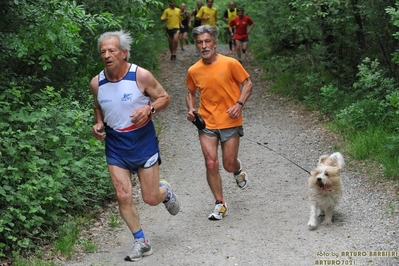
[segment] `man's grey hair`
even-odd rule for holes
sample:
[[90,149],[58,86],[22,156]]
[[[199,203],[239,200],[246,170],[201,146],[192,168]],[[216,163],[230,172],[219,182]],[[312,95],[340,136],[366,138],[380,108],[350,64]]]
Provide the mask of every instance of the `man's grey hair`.
[[102,41],[109,38],[114,37],[116,37],[119,41],[119,49],[123,51],[123,50],[127,50],[127,55],[125,59],[127,61],[129,61],[130,55],[130,51],[131,45],[133,40],[130,34],[122,30],[119,31],[107,32],[106,32],[101,35],[98,40],[98,48],[99,52],[101,52],[100,50]]
[[201,26],[195,27],[193,30],[192,35],[194,39],[195,40],[196,40],[198,35],[201,35],[206,33],[210,34],[213,41],[217,42],[218,38],[218,31],[216,28],[209,25],[203,25]]

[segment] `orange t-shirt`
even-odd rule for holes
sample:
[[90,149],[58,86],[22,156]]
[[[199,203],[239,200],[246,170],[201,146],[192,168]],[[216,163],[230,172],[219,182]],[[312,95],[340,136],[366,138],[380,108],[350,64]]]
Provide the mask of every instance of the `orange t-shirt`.
[[198,112],[205,121],[207,129],[223,129],[240,126],[242,125],[242,115],[235,119],[229,117],[227,110],[236,103],[240,96],[241,92],[240,84],[250,76],[238,61],[232,58],[218,54],[218,60],[212,64],[208,65],[203,63],[202,59],[190,67],[187,74],[185,83],[190,91],[192,92],[198,89],[200,94],[200,100]]

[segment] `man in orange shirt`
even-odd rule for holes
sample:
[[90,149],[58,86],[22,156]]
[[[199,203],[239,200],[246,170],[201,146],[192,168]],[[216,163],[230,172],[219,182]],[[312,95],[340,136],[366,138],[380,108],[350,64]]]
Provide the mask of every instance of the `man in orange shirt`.
[[207,180],[216,202],[214,210],[207,218],[211,220],[219,220],[227,215],[227,205],[223,196],[222,181],[219,170],[218,147],[220,141],[222,152],[223,166],[226,171],[233,173],[238,187],[242,189],[246,188],[248,184],[248,178],[238,157],[239,143],[240,138],[243,134],[242,119],[242,110],[252,91],[252,83],[247,72],[236,59],[216,53],[218,30],[210,25],[203,25],[193,29],[193,35],[197,49],[202,58],[188,69],[186,80],[188,90],[186,101],[188,110],[187,119],[191,122],[195,120],[196,92],[199,91],[200,97],[198,112],[206,122],[206,128],[199,131],[199,138],[205,161]]

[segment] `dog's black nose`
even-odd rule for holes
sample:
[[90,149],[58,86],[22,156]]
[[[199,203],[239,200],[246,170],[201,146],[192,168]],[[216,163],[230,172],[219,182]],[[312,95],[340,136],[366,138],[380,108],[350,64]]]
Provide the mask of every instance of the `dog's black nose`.
[[319,176],[317,179],[317,181],[321,181],[322,180]]

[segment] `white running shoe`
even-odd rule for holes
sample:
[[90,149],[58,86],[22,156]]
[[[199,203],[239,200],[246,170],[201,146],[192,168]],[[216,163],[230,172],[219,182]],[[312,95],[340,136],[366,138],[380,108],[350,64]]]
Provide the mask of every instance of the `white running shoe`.
[[220,200],[216,201],[214,210],[208,217],[209,220],[220,220],[227,215],[227,203],[223,204],[222,201],[218,201]]
[[244,170],[242,166],[241,161],[238,159],[237,159],[240,164],[240,168],[238,172],[238,174],[234,175],[234,176],[236,180],[237,186],[242,189],[243,189],[247,188],[248,184],[248,178],[247,174]]
[[146,240],[141,238],[139,239],[135,239],[134,243],[131,250],[130,251],[126,256],[124,259],[126,260],[124,261],[137,261],[141,259],[143,258],[141,257],[152,255],[153,253],[149,240]]
[[170,185],[167,181],[163,180],[161,180],[159,184],[160,187],[164,187],[169,189],[170,190],[172,195],[171,196],[170,200],[168,202],[164,203],[165,207],[168,211],[170,214],[175,215],[180,211],[180,204],[179,200],[177,196],[172,190]]

